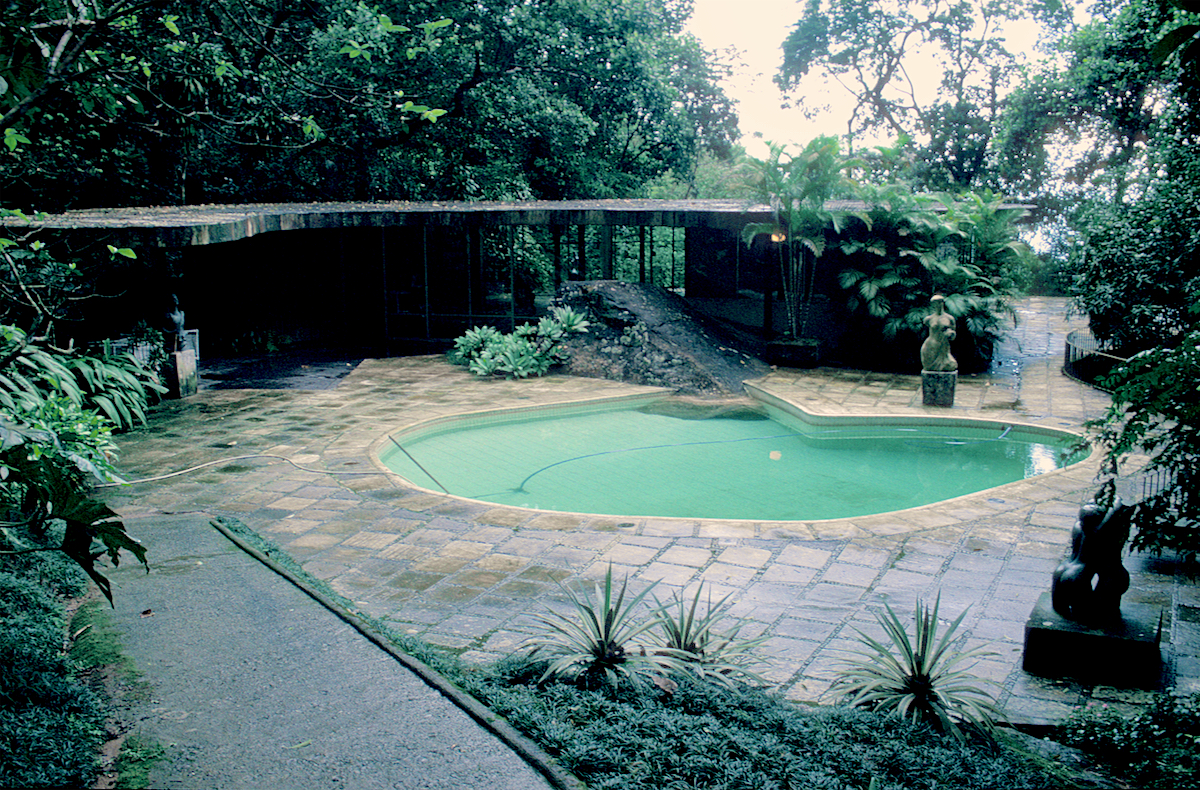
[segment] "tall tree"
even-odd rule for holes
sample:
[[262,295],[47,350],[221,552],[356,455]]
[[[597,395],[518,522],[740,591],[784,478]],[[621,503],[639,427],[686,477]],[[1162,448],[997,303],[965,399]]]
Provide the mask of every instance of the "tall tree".
[[1092,21],[1067,35],[1057,44],[1064,61],[1031,75],[1014,94],[996,146],[1007,184],[1038,197],[1056,240],[1055,249],[1075,278],[1078,302],[1099,339],[1132,352],[1152,348],[1186,327],[1194,287],[1200,171],[1195,153],[1200,130],[1189,72],[1178,59],[1187,49],[1174,54],[1157,52],[1173,30],[1187,30],[1188,15],[1155,0],[1104,0]]
[[[105,3],[11,1],[0,23],[0,129],[8,151],[0,175],[5,204],[54,209],[73,203],[108,205],[136,202],[174,203],[204,198],[207,185],[199,184],[196,196],[187,193],[201,164],[238,152],[236,156],[279,159],[280,152],[310,146],[322,136],[313,114],[315,106],[335,107],[346,116],[386,109],[399,124],[433,120],[428,108],[400,99],[397,84],[362,83],[354,74],[314,69],[315,37],[331,28],[344,4],[317,1],[252,3],[247,0],[198,0],[192,4],[166,0],[121,0]],[[342,60],[355,59],[380,37],[404,40],[391,45],[415,53],[429,49],[437,39],[427,19],[412,29],[390,23],[387,17],[360,4],[350,25],[337,25]]]
[[429,58],[418,78],[428,102],[448,110],[436,127],[383,161],[374,178],[377,192],[412,198],[569,198],[637,195],[648,181],[670,170],[686,173],[703,149],[727,154],[737,133],[732,105],[717,86],[720,73],[711,56],[683,29],[691,5],[677,0],[529,0],[499,0],[489,3],[436,3],[440,12],[455,20],[453,40]]
[[1145,164],[1147,142],[1161,122],[1169,104],[1162,101],[1172,90],[1154,61],[1153,48],[1173,14],[1155,0],[1101,0],[1090,22],[1066,34],[1055,45],[1059,60],[1033,73],[1015,90],[1000,124],[996,146],[999,168],[1006,184],[1014,191],[1030,194],[1036,191],[1050,192],[1057,205],[1071,202],[1078,186],[1090,191],[1100,190],[1109,198],[1119,202],[1127,186]]
[[[916,179],[931,187],[962,189],[995,183],[990,172],[989,149],[1004,98],[1018,71],[1018,57],[1005,46],[1004,25],[1031,15],[1049,24],[1064,25],[1071,15],[1059,0],[1041,0],[1032,4],[994,0],[807,0],[802,16],[783,43],[784,61],[776,80],[781,89],[796,96],[796,101],[811,112],[800,92],[809,77],[821,77],[837,82],[852,96],[853,106],[846,133],[851,141],[880,134],[899,139],[915,148]],[[918,70],[932,67],[940,69],[942,76],[936,85],[925,84]]]

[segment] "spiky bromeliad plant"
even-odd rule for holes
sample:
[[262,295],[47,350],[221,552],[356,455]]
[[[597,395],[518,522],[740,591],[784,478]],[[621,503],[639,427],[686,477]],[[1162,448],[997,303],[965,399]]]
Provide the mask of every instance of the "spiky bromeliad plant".
[[547,615],[534,616],[547,630],[526,640],[523,646],[531,648],[530,657],[550,661],[540,680],[571,680],[592,686],[605,682],[615,688],[622,679],[638,685],[642,675],[671,671],[676,663],[674,657],[651,654],[632,648],[630,642],[659,623],[655,614],[639,624],[635,619],[639,607],[654,585],[626,601],[628,578],[615,591],[611,564],[602,585],[596,583],[594,595],[585,591],[581,595],[562,585],[573,606],[575,618],[552,611]]
[[965,740],[962,724],[988,737],[992,733],[993,719],[1000,717],[992,696],[983,686],[992,683],[974,677],[969,670],[978,659],[993,653],[980,647],[961,652],[953,649],[955,633],[967,610],[958,615],[939,637],[938,611],[941,595],[930,608],[918,600],[915,606],[915,633],[911,636],[891,607],[885,604],[886,614],[875,613],[890,646],[859,631],[864,649],[845,661],[846,669],[831,689],[851,705],[866,707],[879,712],[892,712],[902,717],[929,724],[961,741]]
[[680,591],[666,604],[657,601],[658,626],[655,635],[660,647],[669,655],[679,659],[684,670],[692,673],[702,680],[714,680],[730,687],[738,680],[754,683],[765,683],[765,679],[752,668],[762,662],[752,655],[752,651],[766,641],[766,637],[744,637],[739,634],[745,622],[735,620],[730,629],[717,630],[722,621],[728,618],[728,601],[732,594],[726,595],[714,605],[710,594],[707,600],[707,610],[701,614],[698,610],[703,590],[701,583],[689,604]]

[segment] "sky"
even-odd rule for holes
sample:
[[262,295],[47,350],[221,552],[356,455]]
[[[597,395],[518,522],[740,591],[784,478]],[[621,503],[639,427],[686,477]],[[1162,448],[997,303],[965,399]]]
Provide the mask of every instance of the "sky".
[[752,155],[762,156],[766,147],[750,135],[759,131],[764,139],[779,142],[805,142],[822,133],[841,134],[841,129],[821,130],[825,123],[815,124],[807,120],[799,109],[780,110],[783,98],[772,80],[782,61],[781,43],[800,16],[802,6],[795,0],[694,0],[694,9],[689,28],[703,43],[707,49],[722,52],[732,47],[739,51],[741,62],[735,66],[735,72],[725,85],[726,93],[738,102],[739,124],[744,136],[743,143]]
[[[780,109],[784,98],[772,81],[782,61],[781,44],[800,17],[804,5],[796,0],[694,0],[694,12],[688,28],[703,42],[706,49],[721,52],[733,46],[741,53],[733,75],[725,84],[726,93],[737,102],[743,144],[751,155],[761,157],[767,152],[764,140],[802,145],[820,134],[843,136],[851,107],[849,94],[837,83],[823,89],[819,83],[813,85],[807,97],[829,106],[817,119],[807,119],[799,108]],[[1007,42],[1011,52],[1033,53],[1038,31],[1037,25],[1030,24],[1007,27]],[[935,87],[940,76],[936,71],[930,71],[926,83]],[[752,135],[761,132],[761,139]]]

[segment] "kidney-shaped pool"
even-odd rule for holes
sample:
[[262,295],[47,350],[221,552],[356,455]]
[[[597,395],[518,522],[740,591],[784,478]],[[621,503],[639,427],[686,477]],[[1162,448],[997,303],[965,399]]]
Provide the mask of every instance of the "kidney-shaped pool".
[[378,457],[385,466],[419,487],[494,504],[548,510],[624,516],[801,521],[851,517],[911,508],[953,498],[1060,469],[1087,457],[1077,434],[992,421],[936,418],[857,418],[819,419],[764,403],[715,405],[662,398],[470,414],[418,425],[389,436]]

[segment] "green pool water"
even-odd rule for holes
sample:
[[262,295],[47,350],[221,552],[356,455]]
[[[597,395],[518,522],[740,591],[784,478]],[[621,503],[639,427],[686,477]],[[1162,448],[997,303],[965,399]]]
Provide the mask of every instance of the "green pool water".
[[708,407],[666,401],[635,407],[593,407],[493,414],[469,417],[393,435],[378,457],[389,468],[420,487],[486,502],[537,509],[614,515],[766,520],[812,520],[850,517],[910,508],[980,491],[1058,469],[1083,458],[1074,435],[992,423],[969,425],[936,422],[823,426],[810,424],[770,407]]

